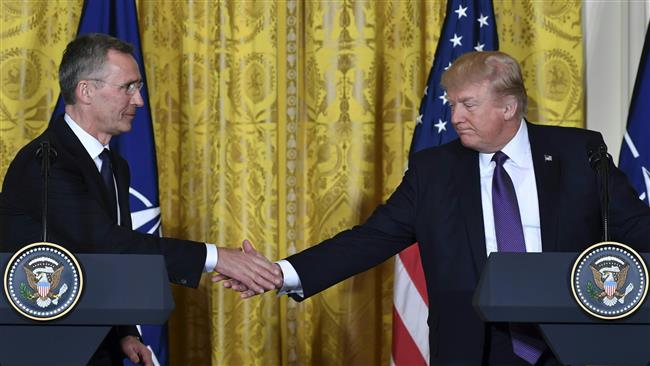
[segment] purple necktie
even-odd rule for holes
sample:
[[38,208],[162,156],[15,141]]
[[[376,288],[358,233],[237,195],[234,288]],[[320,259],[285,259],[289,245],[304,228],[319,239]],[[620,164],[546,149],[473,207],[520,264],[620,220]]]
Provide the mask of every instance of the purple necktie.
[[[495,230],[498,252],[526,252],[523,228],[514,186],[511,179],[502,165],[510,158],[499,150],[494,155],[492,159],[496,164],[493,176],[492,187],[492,198]],[[531,364],[535,364],[541,355],[545,347],[545,343],[536,335],[533,327],[521,324],[510,324],[510,331],[514,353]]]

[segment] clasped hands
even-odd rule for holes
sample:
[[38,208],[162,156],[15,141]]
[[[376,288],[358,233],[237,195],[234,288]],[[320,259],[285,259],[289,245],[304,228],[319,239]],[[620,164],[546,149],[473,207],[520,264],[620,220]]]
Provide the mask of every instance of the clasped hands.
[[283,284],[283,279],[282,272],[279,265],[271,262],[258,252],[254,248],[248,240],[244,240],[241,249],[225,248],[219,248],[219,255],[215,272],[216,272],[212,277],[212,282],[218,282],[223,281],[223,286],[241,293],[240,298],[245,299],[275,289],[281,288]]

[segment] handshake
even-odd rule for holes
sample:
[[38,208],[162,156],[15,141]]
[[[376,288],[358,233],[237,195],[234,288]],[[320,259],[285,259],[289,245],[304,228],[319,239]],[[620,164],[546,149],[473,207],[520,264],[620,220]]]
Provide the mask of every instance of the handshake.
[[223,281],[223,286],[241,293],[240,297],[244,299],[252,297],[270,290],[282,288],[284,281],[282,270],[278,264],[270,262],[267,258],[255,250],[252,244],[248,240],[244,240],[241,249],[226,248],[220,247],[218,250],[218,260],[215,269],[215,273],[212,277],[212,282],[219,282]]

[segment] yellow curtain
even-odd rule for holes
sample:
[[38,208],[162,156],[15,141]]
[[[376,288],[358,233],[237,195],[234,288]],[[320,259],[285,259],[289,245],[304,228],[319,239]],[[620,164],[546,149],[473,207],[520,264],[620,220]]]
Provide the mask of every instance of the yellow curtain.
[[[396,187],[404,171],[415,119],[445,14],[445,1],[138,1],[143,51],[156,139],[164,235],[214,242],[224,246],[238,246],[243,238],[249,238],[269,259],[288,256],[364,220]],[[390,361],[392,286],[392,260],[301,303],[267,294],[245,301],[205,279],[198,290],[174,287],[177,308],[170,321],[171,365],[387,365]],[[65,44],[75,37],[82,1],[52,2],[30,1],[2,1],[0,37],[0,179],[17,150],[45,128],[58,94],[56,72]],[[580,2],[511,1],[494,2],[501,49],[514,55],[522,64],[531,100],[529,116],[532,121],[583,127],[583,71]]]
[[494,8],[497,19],[497,27],[501,50],[514,56],[521,64],[529,97],[528,120],[545,124],[578,127],[584,127],[583,37],[581,25],[581,4],[580,0],[562,1],[538,1],[500,0],[494,2]]

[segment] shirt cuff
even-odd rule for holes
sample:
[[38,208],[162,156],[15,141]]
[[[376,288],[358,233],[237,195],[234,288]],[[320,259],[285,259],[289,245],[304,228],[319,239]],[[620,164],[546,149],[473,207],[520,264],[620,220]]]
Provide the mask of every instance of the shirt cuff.
[[288,294],[295,294],[301,297],[304,297],[303,290],[300,279],[294,267],[289,261],[285,260],[280,260],[276,262],[279,265],[282,271],[284,280],[283,285],[278,291],[278,296]]
[[215,271],[218,259],[218,251],[216,245],[208,243],[205,243],[206,247],[206,259],[205,261],[204,272],[213,272]]

